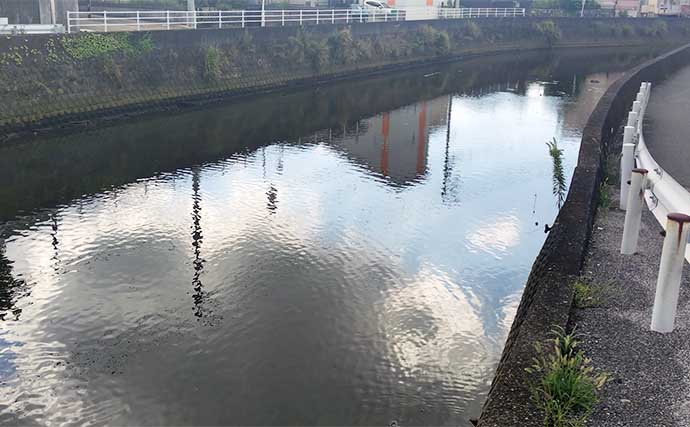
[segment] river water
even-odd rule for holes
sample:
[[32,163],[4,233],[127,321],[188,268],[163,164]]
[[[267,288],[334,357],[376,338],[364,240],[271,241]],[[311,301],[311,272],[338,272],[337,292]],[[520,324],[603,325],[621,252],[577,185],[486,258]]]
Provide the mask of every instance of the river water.
[[216,425],[220,424],[369,425],[466,424],[480,412],[532,262],[545,239],[544,225],[554,222],[560,195],[554,193],[553,159],[545,143],[555,138],[562,153],[563,177],[567,183],[575,166],[582,127],[600,96],[622,71],[654,54],[646,51],[593,50],[496,56],[287,93],[269,95],[178,113],[159,114],[69,136],[35,139],[0,147],[0,424]]

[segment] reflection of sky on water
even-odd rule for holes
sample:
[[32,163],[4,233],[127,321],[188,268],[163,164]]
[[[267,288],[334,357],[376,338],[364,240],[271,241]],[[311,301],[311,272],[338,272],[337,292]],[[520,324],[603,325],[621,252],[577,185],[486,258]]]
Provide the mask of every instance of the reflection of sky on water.
[[61,206],[47,219],[14,223],[5,247],[15,275],[24,277],[32,293],[17,303],[23,310],[21,321],[2,324],[0,372],[9,384],[0,392],[1,414],[55,422],[85,419],[99,423],[214,424],[232,413],[239,422],[377,424],[395,419],[408,423],[464,423],[481,405],[533,259],[543,242],[543,223],[550,223],[557,214],[551,188],[551,164],[545,142],[556,136],[563,151],[568,182],[576,160],[580,130],[568,125],[576,100],[548,95],[547,84],[529,83],[522,95],[513,90],[474,96],[443,96],[363,119],[334,136],[332,128],[294,141],[273,144],[218,162],[142,180]]

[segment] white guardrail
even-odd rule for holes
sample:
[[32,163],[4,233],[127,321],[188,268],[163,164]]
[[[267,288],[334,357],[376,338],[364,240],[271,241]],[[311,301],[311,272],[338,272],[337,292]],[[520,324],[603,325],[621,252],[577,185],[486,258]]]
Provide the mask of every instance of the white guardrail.
[[306,9],[302,10],[286,9],[206,11],[117,11],[67,12],[67,32],[84,31],[107,32],[114,31],[142,31],[207,28],[255,27],[292,25],[361,23],[431,19],[457,19],[499,17],[525,17],[525,8],[467,8],[453,9],[428,7],[430,8],[381,9]]
[[643,120],[651,93],[651,83],[643,82],[628,116],[627,126],[625,126],[621,164],[621,193],[620,206],[626,210],[625,222],[621,247],[621,254],[632,254],[636,252],[640,225],[642,208],[645,203],[665,230],[665,234],[652,317],[651,330],[659,332],[669,332],[673,330],[684,260],[690,261],[690,192],[664,171],[651,155],[645,143],[643,131]]

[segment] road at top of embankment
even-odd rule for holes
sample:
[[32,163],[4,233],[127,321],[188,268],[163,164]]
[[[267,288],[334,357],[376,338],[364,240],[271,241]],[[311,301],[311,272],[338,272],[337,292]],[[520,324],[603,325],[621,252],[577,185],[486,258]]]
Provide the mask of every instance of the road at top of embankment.
[[645,140],[652,155],[658,163],[682,185],[690,189],[690,67],[685,67],[663,82],[653,88],[645,119]]

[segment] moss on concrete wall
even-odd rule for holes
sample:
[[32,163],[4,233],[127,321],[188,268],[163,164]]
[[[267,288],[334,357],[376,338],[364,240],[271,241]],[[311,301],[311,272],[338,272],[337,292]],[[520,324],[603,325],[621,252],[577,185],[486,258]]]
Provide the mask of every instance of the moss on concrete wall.
[[3,37],[0,42],[0,129],[3,133],[40,127],[52,127],[69,120],[82,120],[99,115],[119,113],[138,108],[154,108],[183,100],[224,96],[298,84],[309,84],[425,62],[450,59],[471,54],[562,46],[634,45],[680,42],[690,38],[690,23],[685,20],[579,19],[488,18],[476,20],[420,21],[413,22],[215,30],[163,31],[147,33],[87,33],[55,36]]

